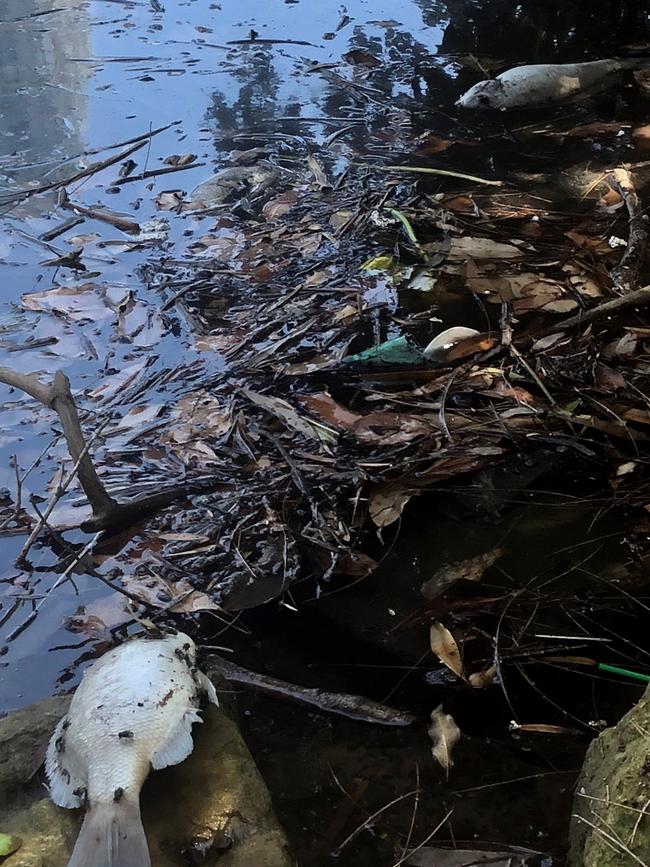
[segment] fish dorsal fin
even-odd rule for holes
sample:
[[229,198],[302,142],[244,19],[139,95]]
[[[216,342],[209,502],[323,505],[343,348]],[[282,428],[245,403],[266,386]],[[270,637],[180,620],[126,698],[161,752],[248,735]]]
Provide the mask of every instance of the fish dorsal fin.
[[193,750],[193,741],[191,732],[193,723],[202,721],[199,713],[196,709],[192,708],[186,711],[176,725],[171,730],[166,740],[153,754],[151,758],[152,769],[156,770],[180,763],[190,755]]
[[85,802],[86,790],[86,784],[75,768],[73,758],[66,746],[66,737],[69,723],[66,715],[57,724],[48,746],[45,763],[46,775],[48,780],[51,799],[58,806],[71,809],[83,806]]
[[215,688],[210,678],[198,669],[195,673],[195,681],[202,692],[204,692],[209,702],[219,706],[218,696]]

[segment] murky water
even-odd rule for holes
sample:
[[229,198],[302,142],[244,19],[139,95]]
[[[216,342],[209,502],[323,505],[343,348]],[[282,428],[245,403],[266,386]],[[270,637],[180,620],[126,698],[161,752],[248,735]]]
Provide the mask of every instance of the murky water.
[[[163,190],[190,190],[223,163],[239,136],[262,142],[280,134],[308,146],[342,129],[361,154],[376,146],[375,133],[388,113],[405,111],[416,129],[462,129],[473,120],[458,120],[452,102],[476,74],[453,62],[460,54],[520,61],[566,60],[618,53],[649,38],[648,18],[641,4],[525,2],[503,3],[361,0],[285,0],[186,0],[95,0],[77,3],[54,0],[4,0],[0,13],[0,200],[6,202],[0,230],[0,362],[27,371],[65,370],[80,391],[100,386],[106,370],[119,371],[152,358],[151,373],[193,363],[195,357],[185,323],[178,319],[151,344],[111,340],[108,320],[62,322],[22,307],[22,294],[74,282],[69,271],[43,263],[71,250],[68,240],[77,233],[96,233],[101,239],[83,259],[118,296],[134,287],[145,315],[158,309],[160,292],[142,281],[142,266],[153,256],[182,256],[188,237],[201,232],[200,220],[186,215],[171,220],[161,246],[124,251],[121,232],[91,218],[50,243],[38,238],[70,214],[56,209],[56,192],[43,192],[12,206],[7,195],[71,175],[82,165],[112,153],[87,154],[179,120],[136,155],[141,168],[159,168],[170,154],[196,153],[201,165],[170,175],[113,187],[120,163],[68,187],[71,198],[89,207],[101,202],[144,223],[159,215],[154,199]],[[306,864],[321,863],[341,837],[336,817],[345,796],[337,786],[370,792],[367,813],[414,785],[416,763],[429,790],[440,794],[440,808],[418,818],[418,832],[432,828],[450,805],[456,806],[455,835],[509,840],[512,805],[495,809],[492,788],[458,800],[434,773],[423,733],[361,732],[357,727],[245,696],[242,721]],[[276,647],[275,674],[382,697],[397,686],[392,698],[425,713],[443,698],[441,688],[402,678],[418,640],[386,646],[380,639],[415,603],[416,579],[465,550],[468,538],[489,549],[509,528],[473,526],[421,511],[373,586],[371,607],[365,591],[335,595],[307,618],[318,646],[306,653],[305,625],[291,623],[295,641],[277,642],[277,615],[260,614],[254,644],[242,642],[240,657],[255,669],[258,653]],[[572,776],[555,804],[565,812],[534,817],[535,806],[557,789],[554,774],[578,766],[583,745],[546,742],[540,747],[489,732],[492,722],[472,716],[492,712],[503,731],[503,709],[456,696],[458,720],[467,735],[453,789],[473,789],[515,776],[535,778],[535,788],[518,793],[518,842],[553,849],[564,833]],[[49,597],[35,627],[23,632],[0,660],[0,711],[13,709],[72,684],[78,673],[72,665],[85,648],[51,649],[78,643],[60,624],[79,607],[108,595],[93,577],[81,574]],[[12,454],[24,469],[34,462],[51,438],[52,417],[43,410],[35,428],[17,396],[2,386],[3,427],[0,439],[0,486],[15,491]],[[323,71],[353,48],[370,52],[384,65],[371,84],[377,90],[368,104]],[[527,529],[531,511],[516,517],[514,551],[508,570],[514,581],[530,579],[530,551],[548,536],[553,507],[534,511],[538,530]],[[410,801],[359,850],[368,863],[408,832]],[[0,575],[2,631],[16,627],[20,613],[11,565]],[[47,486],[63,450],[55,448],[23,485],[23,498],[48,495]],[[574,524],[563,511],[553,543],[557,553],[590,531],[591,511]],[[512,154],[475,150],[456,168],[486,171]],[[55,580],[50,549],[31,552],[43,593]],[[594,536],[614,534],[601,568],[621,557],[622,527],[597,525]],[[293,762],[297,737],[305,777],[285,787],[286,765]],[[25,537],[3,536],[3,563],[12,564]],[[318,830],[318,853],[308,857],[308,838]],[[594,720],[608,713],[594,696]],[[328,646],[329,629],[337,629],[339,647]],[[481,771],[486,743],[494,753]],[[609,705],[625,704],[629,687]],[[68,533],[70,542],[86,540],[81,533]],[[327,805],[334,813],[330,823],[322,817]]]

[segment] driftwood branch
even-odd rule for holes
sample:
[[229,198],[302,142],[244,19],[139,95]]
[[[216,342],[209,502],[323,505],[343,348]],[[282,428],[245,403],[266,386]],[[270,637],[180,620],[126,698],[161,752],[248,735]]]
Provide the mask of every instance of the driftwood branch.
[[628,293],[634,290],[638,284],[639,275],[644,263],[648,236],[648,220],[642,209],[630,172],[625,167],[614,170],[608,177],[609,185],[618,192],[623,199],[629,215],[629,234],[627,246],[620,262],[610,273],[613,287],[616,292],[623,293]]
[[287,699],[347,718],[389,726],[408,726],[417,719],[414,715],[360,696],[343,693],[332,693],[320,689],[303,687],[243,668],[217,655],[209,655],[208,668],[217,671],[229,681],[246,686],[273,696]]
[[72,202],[69,198],[65,189],[59,189],[58,206],[62,208],[84,216],[93,219],[105,222],[122,231],[128,234],[139,234],[141,230],[140,224],[131,219],[102,207],[91,207]]
[[41,403],[57,412],[72,460],[77,464],[80,482],[93,510],[93,514],[97,515],[108,512],[116,508],[117,504],[108,494],[97,473],[87,448],[80,421],[71,391],[69,380],[63,372],[57,371],[51,385],[43,384],[35,374],[24,374],[7,367],[0,367],[0,382],[20,389]]
[[[86,443],[68,378],[63,372],[57,371],[51,385],[41,382],[36,374],[25,374],[7,367],[0,367],[0,382],[23,391],[58,414],[74,466],[65,481],[66,488],[76,473],[91,506],[93,514],[91,518],[80,525],[83,532],[96,532],[102,530],[112,530],[131,524],[168,505],[187,496],[190,487],[174,487],[122,504],[109,495],[98,475],[89,453],[90,443]],[[44,514],[46,520],[56,502],[65,489],[62,484],[59,488],[58,496]],[[40,531],[44,523],[40,522],[28,541],[33,542],[32,536]],[[25,548],[21,555],[25,557]]]

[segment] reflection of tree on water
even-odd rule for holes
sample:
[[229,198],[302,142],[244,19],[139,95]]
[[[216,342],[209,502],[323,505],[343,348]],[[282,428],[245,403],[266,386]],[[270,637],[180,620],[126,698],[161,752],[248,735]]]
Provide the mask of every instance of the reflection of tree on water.
[[[218,123],[220,134],[225,135],[234,131],[259,130],[277,131],[279,118],[313,113],[304,108],[312,100],[315,88],[319,91],[320,112],[327,117],[347,117],[363,113],[368,119],[407,105],[407,99],[414,93],[414,70],[432,62],[431,49],[416,39],[412,33],[394,26],[386,27],[381,37],[359,25],[354,28],[341,52],[360,49],[375,57],[381,64],[373,68],[370,78],[366,81],[364,66],[343,65],[331,71],[295,73],[284,60],[278,58],[277,48],[264,46],[246,47],[234,60],[230,75],[240,85],[234,96],[224,90],[215,91],[207,115]],[[351,79],[362,86],[366,83],[377,92],[372,99],[367,99],[355,87],[347,87],[342,79]],[[282,121],[281,132],[305,134],[305,124]],[[295,82],[296,92],[302,98],[281,98],[281,89],[290,81]]]
[[230,102],[222,91],[214,91],[212,98],[212,104],[208,111],[208,116],[216,120],[223,135],[243,129],[248,130],[267,127],[279,116],[295,113],[295,105],[289,102],[284,107],[280,107],[278,97],[281,80],[273,64],[274,54],[273,47],[260,46],[241,49],[235,61],[237,65],[231,75],[240,85],[237,98]]
[[[525,0],[515,3],[510,0],[447,0],[446,14],[450,20],[441,51],[467,53],[504,58],[518,62],[547,62],[588,59],[619,53],[622,46],[647,41],[650,35],[647,4],[641,0]],[[441,13],[440,4],[425,0],[414,0],[422,9],[425,21],[432,25],[439,22]]]
[[[87,15],[80,6],[72,10],[54,11],[62,5],[58,0],[2,0],[0,11],[0,184],[4,174],[20,185],[42,174],[44,167],[38,164],[61,160],[81,150],[86,117],[86,99],[83,92],[89,69],[84,64],[69,62],[68,56],[84,56],[89,53],[88,22]],[[53,10],[51,14],[29,20],[29,14]],[[27,19],[20,21],[11,21],[17,18]]]

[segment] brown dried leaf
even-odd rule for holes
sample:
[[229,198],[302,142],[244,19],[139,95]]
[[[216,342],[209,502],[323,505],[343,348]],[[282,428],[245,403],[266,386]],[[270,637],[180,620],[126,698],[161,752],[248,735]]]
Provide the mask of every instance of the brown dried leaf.
[[479,215],[479,210],[473,198],[467,195],[457,195],[443,198],[441,203],[444,208],[448,210],[460,213]]
[[430,646],[431,650],[438,659],[442,663],[460,678],[465,679],[464,669],[459,648],[452,634],[442,623],[434,621],[430,627]]
[[405,506],[415,494],[413,490],[402,487],[397,484],[388,483],[377,488],[372,491],[369,498],[369,514],[375,525],[380,528],[386,527],[398,520]]
[[304,406],[312,413],[327,423],[340,430],[348,430],[358,421],[363,417],[359,414],[351,411],[339,404],[326,392],[303,396],[299,398],[300,403]]
[[263,215],[266,219],[271,220],[282,216],[290,211],[294,206],[298,200],[298,196],[295,192],[290,190],[279,195],[265,204],[262,210]]
[[417,154],[432,156],[443,152],[453,145],[456,141],[443,138],[433,133],[429,133],[419,139],[416,150]]
[[469,258],[480,259],[493,259],[504,260],[521,258],[525,252],[514,245],[495,241],[489,238],[464,236],[459,238],[452,238],[448,258],[452,260],[465,261]]
[[623,413],[622,417],[627,421],[630,421],[634,423],[645,425],[650,425],[650,411],[643,409],[630,409]]
[[314,183],[312,186],[319,190],[329,190],[332,186],[323,168],[318,161],[313,155],[309,155],[307,159],[307,165],[314,177]]
[[626,387],[626,382],[623,376],[619,371],[615,370],[600,362],[596,365],[595,376],[596,383],[601,387],[615,391],[622,389]]
[[471,687],[477,689],[485,688],[493,683],[497,670],[496,666],[493,665],[484,670],[472,674],[468,677],[468,681]]
[[612,253],[612,249],[609,244],[607,238],[600,235],[588,234],[577,229],[566,231],[565,235],[578,247],[582,249],[587,249],[595,255],[605,256]]
[[495,563],[504,553],[504,548],[496,547],[484,553],[474,557],[452,563],[437,570],[430,579],[421,586],[420,591],[424,598],[431,600],[442,594],[451,584],[458,580],[463,580],[475,582],[480,581],[485,571]]
[[[206,594],[194,589],[186,580],[182,579],[173,583],[158,576],[149,575],[123,575],[122,580],[126,589],[151,606],[158,608],[166,608],[173,613],[188,613],[206,610],[219,610],[219,606],[214,603]],[[169,609],[168,607],[174,599],[180,600]]]
[[427,730],[432,743],[431,751],[433,756],[445,772],[447,778],[449,774],[449,770],[453,765],[452,752],[460,738],[461,732],[452,716],[443,712],[441,704],[431,712],[431,722]]
[[159,210],[168,211],[172,211],[180,209],[184,203],[183,194],[179,191],[169,191],[159,193],[155,200],[157,206]]
[[375,67],[382,66],[382,61],[367,51],[362,49],[352,49],[342,55],[342,59],[347,63],[354,65],[359,65],[369,67]]

